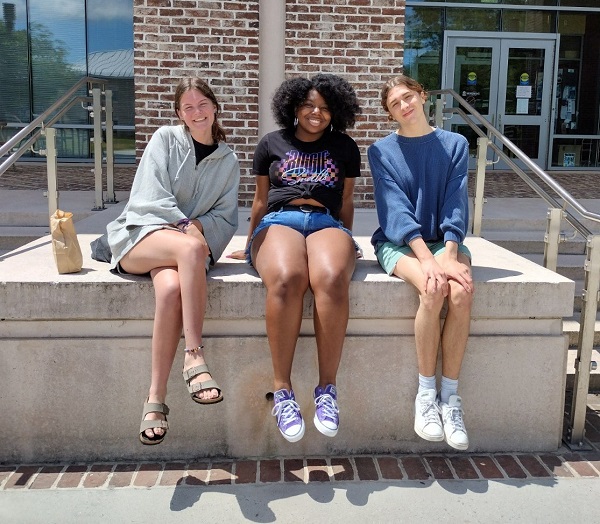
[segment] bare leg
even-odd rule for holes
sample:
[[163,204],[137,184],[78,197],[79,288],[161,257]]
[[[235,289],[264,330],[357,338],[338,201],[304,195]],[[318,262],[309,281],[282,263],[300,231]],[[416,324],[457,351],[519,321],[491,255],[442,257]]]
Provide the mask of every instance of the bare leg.
[[308,272],[305,236],[286,226],[273,225],[259,233],[252,243],[252,260],[266,288],[266,329],[271,352],[274,375],[274,389],[292,389],[291,378],[292,364],[302,319],[303,298],[308,287]]
[[[157,401],[164,403],[166,396],[166,380],[172,364],[183,326],[186,347],[190,348],[202,345],[202,333],[206,302],[206,274],[204,270],[205,260],[208,255],[208,248],[192,236],[169,230],[160,230],[148,235],[133,248],[120,262],[123,269],[134,274],[143,274],[151,271],[156,294],[156,303],[152,353],[153,357],[152,383],[149,394]],[[203,352],[185,357],[185,367],[204,363]],[[197,394],[206,398],[218,397],[218,390],[212,389]],[[193,381],[205,381],[211,377],[207,374],[202,374]],[[174,304],[179,318],[174,321],[174,314],[170,309]],[[170,361],[168,372],[164,366]],[[148,414],[147,419],[158,415]]]
[[[442,372],[443,376],[453,379],[458,379],[463,359],[470,330],[471,311],[473,299],[473,293],[466,292],[464,288],[456,281],[450,280],[449,283],[448,306],[448,310],[443,329],[441,341],[442,353]],[[468,257],[461,253],[458,256],[461,262],[469,265]]]
[[[155,292],[155,315],[153,327],[152,346],[152,364],[151,383],[148,396],[148,403],[165,403],[167,391],[167,384],[176,351],[181,335],[182,325],[181,296],[178,273],[175,268],[159,268],[151,271]],[[163,428],[147,429],[145,433],[151,439],[155,434],[161,436],[164,432]],[[147,414],[146,420],[165,419],[162,414],[152,412]]]
[[414,255],[410,254],[400,258],[395,266],[394,274],[414,286],[419,293],[420,304],[415,317],[415,339],[417,352],[418,370],[421,375],[430,377],[435,375],[440,341],[440,315],[444,302],[444,297],[440,286],[437,292],[429,294],[421,293],[419,284],[423,277],[419,262]]
[[309,235],[306,240],[308,253],[309,273],[310,286],[314,295],[314,327],[318,353],[319,371],[319,386],[324,387],[328,384],[335,384],[343,347],[349,316],[349,285],[354,270],[356,257],[353,241],[348,234],[338,228],[327,228]]

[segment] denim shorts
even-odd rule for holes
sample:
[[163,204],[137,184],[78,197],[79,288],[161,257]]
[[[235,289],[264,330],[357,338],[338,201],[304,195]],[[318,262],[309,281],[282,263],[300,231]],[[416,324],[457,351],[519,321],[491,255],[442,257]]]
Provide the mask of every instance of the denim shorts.
[[[407,245],[399,246],[391,242],[381,242],[377,244],[375,251],[377,258],[381,266],[388,275],[392,275],[397,262],[402,256],[412,253],[411,247]],[[445,241],[431,241],[425,243],[434,257],[445,251]],[[471,261],[472,257],[470,251],[463,243],[458,244],[458,252],[465,254]]]
[[[264,229],[273,225],[281,225],[289,227],[303,234],[305,238],[312,233],[328,228],[337,228],[343,230],[352,238],[352,232],[343,226],[340,220],[336,219],[330,213],[328,209],[326,213],[314,212],[307,212],[300,210],[283,210],[281,209],[265,215],[253,232],[251,239],[245,251],[246,261],[249,265],[252,265],[251,256],[251,251],[252,243],[257,234]],[[354,241],[356,250],[361,248]]]

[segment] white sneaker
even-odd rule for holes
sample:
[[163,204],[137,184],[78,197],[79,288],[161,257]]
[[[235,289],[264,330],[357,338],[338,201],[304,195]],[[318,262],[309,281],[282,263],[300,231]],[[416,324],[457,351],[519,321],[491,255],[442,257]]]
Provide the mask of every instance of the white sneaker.
[[440,408],[437,401],[435,389],[424,390],[417,394],[415,401],[415,417],[414,430],[420,437],[428,441],[440,442],[444,440],[444,431],[440,417]]
[[467,433],[463,419],[462,400],[460,396],[456,395],[450,395],[448,403],[440,403],[442,414],[443,426],[446,442],[452,447],[459,450],[467,450],[469,443]]

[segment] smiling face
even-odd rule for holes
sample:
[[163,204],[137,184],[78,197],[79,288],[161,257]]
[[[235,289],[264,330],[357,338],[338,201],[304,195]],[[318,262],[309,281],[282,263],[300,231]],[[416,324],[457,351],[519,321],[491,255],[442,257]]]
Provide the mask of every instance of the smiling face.
[[186,125],[194,139],[199,142],[208,145],[213,144],[212,131],[212,127],[215,120],[216,107],[210,99],[205,96],[197,89],[189,89],[181,96],[177,113],[179,117]]
[[299,107],[296,112],[298,123],[295,134],[298,139],[304,141],[314,141],[320,138],[331,123],[331,113],[324,98],[313,88],[308,94],[306,99]]
[[401,127],[413,127],[427,125],[427,120],[423,108],[425,101],[424,93],[413,90],[405,85],[397,85],[390,90],[387,97],[387,108],[391,117],[399,123]]

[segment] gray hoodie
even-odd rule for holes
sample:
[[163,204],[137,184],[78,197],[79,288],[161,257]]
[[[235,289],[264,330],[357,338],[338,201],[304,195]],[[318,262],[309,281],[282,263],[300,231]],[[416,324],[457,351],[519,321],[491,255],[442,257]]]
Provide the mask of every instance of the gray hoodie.
[[240,173],[238,159],[231,149],[224,143],[219,143],[217,150],[196,165],[192,137],[183,125],[161,127],[153,135],[148,143],[136,172],[128,203],[119,217],[107,225],[108,239],[112,253],[111,267],[115,268],[123,256],[146,235],[159,229],[170,228],[180,220],[186,218],[200,220],[211,254],[206,263],[206,269],[218,260],[237,229],[238,223],[238,192]]

